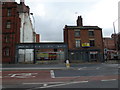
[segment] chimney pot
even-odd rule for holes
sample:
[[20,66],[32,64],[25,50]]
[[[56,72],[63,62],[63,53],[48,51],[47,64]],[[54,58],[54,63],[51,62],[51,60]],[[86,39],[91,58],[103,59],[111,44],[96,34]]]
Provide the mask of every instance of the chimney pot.
[[77,26],[83,26],[82,17],[80,16],[78,16],[77,22]]

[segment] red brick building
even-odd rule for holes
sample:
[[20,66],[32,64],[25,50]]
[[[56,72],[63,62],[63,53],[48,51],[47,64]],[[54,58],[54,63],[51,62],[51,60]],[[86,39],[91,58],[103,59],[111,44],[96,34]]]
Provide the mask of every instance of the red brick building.
[[115,50],[115,43],[114,38],[109,38],[105,37],[107,38],[103,38],[104,46],[104,48],[106,48],[110,50]]
[[15,45],[20,42],[20,20],[19,15],[17,9],[18,6],[16,2],[3,2],[2,5],[2,62],[5,63],[11,63],[15,61],[13,61],[15,57]]
[[40,41],[40,35],[38,34],[36,34],[36,43],[39,43]]
[[[5,63],[14,63],[15,61],[15,56],[16,44],[22,43],[23,42],[27,42],[27,41],[32,43],[33,42],[39,42],[39,36],[35,34],[35,36],[32,36],[33,31],[34,32],[31,21],[29,17],[30,13],[29,14],[30,8],[24,4],[24,0],[20,0],[20,4],[19,4],[13,0],[11,1],[13,2],[2,2],[2,62]],[[28,35],[25,31],[30,31],[27,33],[29,33]],[[34,37],[35,39],[36,37],[36,41],[35,41]],[[31,37],[28,36],[31,35]],[[24,22],[27,21],[26,23]],[[22,18],[23,17],[25,18]],[[26,28],[27,27],[29,28]]]
[[117,44],[118,55],[118,59],[120,59],[120,32],[118,33]]
[[71,60],[71,62],[77,61],[77,62],[81,61],[79,62],[84,61],[99,61],[103,60],[103,44],[102,33],[102,29],[97,26],[83,26],[82,19],[81,15],[80,17],[79,15],[77,21],[77,26],[69,26],[65,25],[64,30],[64,41],[67,45],[68,43],[68,51],[69,55],[68,56],[69,60]]
[[111,37],[108,37],[104,38],[106,37],[103,38],[104,46],[104,58],[108,60],[109,59],[114,59],[114,56],[117,55],[117,34],[112,34]]

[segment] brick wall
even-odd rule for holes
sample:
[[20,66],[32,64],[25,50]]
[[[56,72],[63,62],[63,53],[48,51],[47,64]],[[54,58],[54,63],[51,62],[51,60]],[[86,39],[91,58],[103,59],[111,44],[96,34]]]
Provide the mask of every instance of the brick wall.
[[[2,57],[2,61],[3,63],[7,63],[14,62],[15,56],[15,45],[20,42],[20,21],[19,14],[17,12],[17,3],[15,2],[5,2],[7,3],[3,3],[2,8],[2,53],[3,51]],[[8,20],[11,21],[10,27],[11,26],[8,30],[8,28],[6,28],[6,24]],[[8,14],[8,8],[12,9],[11,10],[11,14],[10,16],[6,15]],[[9,49],[9,55],[6,56],[6,54],[5,56],[6,50],[8,47]],[[6,36],[8,36],[7,41],[6,43]]]
[[71,49],[82,49],[82,47],[80,48],[76,48],[75,45],[75,39],[80,39],[81,40],[81,44],[84,43],[89,43],[89,39],[94,39],[95,41],[95,47],[91,47],[88,49],[101,49],[103,52],[103,43],[102,34],[102,30],[94,30],[94,36],[92,37],[91,38],[88,34],[88,30],[90,29],[86,30],[88,29],[84,30],[80,30],[80,37],[75,37],[74,32],[75,34],[75,29],[67,29],[67,27],[64,31],[64,39],[65,43],[68,43],[68,48]]

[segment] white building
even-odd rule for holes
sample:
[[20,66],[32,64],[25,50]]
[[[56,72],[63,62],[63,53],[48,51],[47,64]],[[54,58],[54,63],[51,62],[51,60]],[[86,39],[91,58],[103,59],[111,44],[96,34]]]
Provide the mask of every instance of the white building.
[[[25,5],[23,0],[21,0],[20,4],[18,6],[19,16],[21,20],[20,35],[20,43],[34,43],[35,41],[35,34],[34,30],[30,16],[29,9],[29,7]],[[20,49],[19,52],[19,58],[18,62],[29,62],[33,63],[34,50],[32,49]]]

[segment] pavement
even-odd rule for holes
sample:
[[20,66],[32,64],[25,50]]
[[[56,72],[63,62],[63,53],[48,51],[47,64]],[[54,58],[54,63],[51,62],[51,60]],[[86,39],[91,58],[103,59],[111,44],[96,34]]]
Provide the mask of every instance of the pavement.
[[119,64],[116,63],[116,61],[111,60],[113,61],[109,61],[102,63],[98,62],[94,62],[80,63],[71,63],[69,68],[67,68],[65,63],[55,64],[2,64],[0,69],[3,70],[26,70],[24,69],[31,70],[35,70],[33,69],[38,70],[36,69],[41,70],[49,70],[53,69],[51,70],[64,69],[78,69],[78,68],[87,66],[88,67],[94,65],[98,66],[102,64],[107,65],[118,66],[119,69]]

